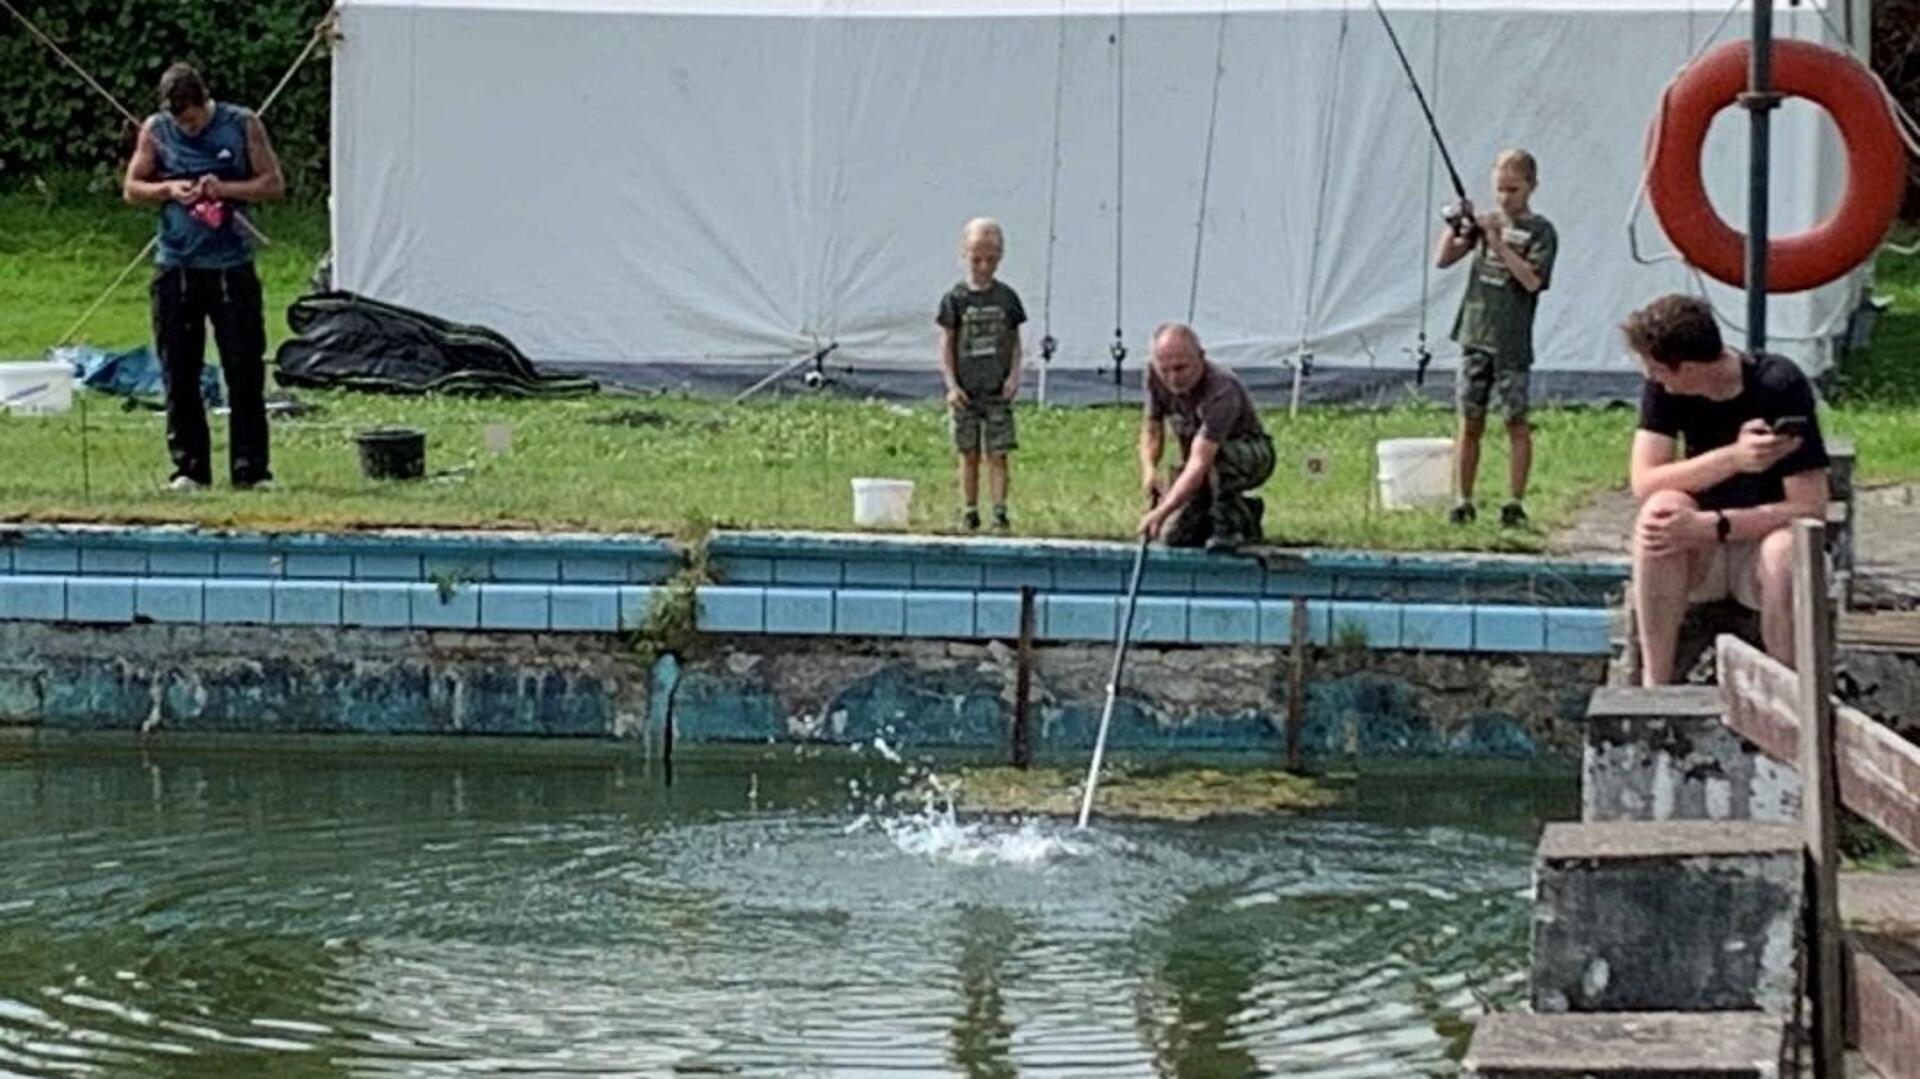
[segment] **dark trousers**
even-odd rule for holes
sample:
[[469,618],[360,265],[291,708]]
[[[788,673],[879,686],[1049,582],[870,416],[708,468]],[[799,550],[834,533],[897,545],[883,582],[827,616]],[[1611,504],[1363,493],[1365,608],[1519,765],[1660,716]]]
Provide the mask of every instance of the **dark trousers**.
[[[1170,547],[1198,547],[1213,539],[1234,545],[1260,543],[1264,538],[1263,525],[1264,501],[1250,493],[1270,479],[1275,467],[1275,454],[1270,437],[1262,435],[1231,439],[1220,445],[1207,486],[1174,512],[1162,531],[1163,542]],[[1175,468],[1175,476],[1184,469],[1184,460]]]
[[251,264],[224,270],[161,267],[150,285],[154,342],[160,361],[166,399],[167,439],[175,476],[185,476],[204,484],[212,483],[210,436],[200,388],[208,322],[212,324],[230,409],[230,479],[235,486],[246,486],[270,479],[268,426],[264,401],[265,334],[260,281]]

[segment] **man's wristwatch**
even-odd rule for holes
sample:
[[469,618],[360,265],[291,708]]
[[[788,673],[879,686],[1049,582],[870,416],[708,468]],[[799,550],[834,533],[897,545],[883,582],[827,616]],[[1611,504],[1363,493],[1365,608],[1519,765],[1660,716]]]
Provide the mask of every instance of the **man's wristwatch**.
[[1732,522],[1723,510],[1715,510],[1716,520],[1715,528],[1717,542],[1723,544],[1728,541],[1732,528]]

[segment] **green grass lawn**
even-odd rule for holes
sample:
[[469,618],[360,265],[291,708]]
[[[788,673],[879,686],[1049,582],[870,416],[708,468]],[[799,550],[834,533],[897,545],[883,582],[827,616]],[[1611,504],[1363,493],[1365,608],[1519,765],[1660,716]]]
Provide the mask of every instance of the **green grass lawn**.
[[[93,190],[71,178],[45,191],[32,189],[0,197],[0,360],[37,358],[59,340],[154,234],[154,212],[121,204],[117,189]],[[288,303],[299,295],[329,241],[324,209],[283,205],[266,205],[253,214],[260,229],[274,242],[259,252],[270,344],[289,335],[282,316]],[[143,263],[87,322],[75,339],[109,348],[129,347],[150,340],[147,286],[152,269]]]
[[[1834,404],[1826,420],[1833,428],[1854,438],[1860,453],[1860,474],[1866,483],[1920,480],[1920,255],[1903,255],[1889,251],[1882,253],[1876,268],[1875,294],[1892,302],[1890,309],[1879,318],[1870,349],[1845,361],[1835,387]],[[1920,240],[1920,228],[1909,226],[1900,229],[1896,238],[1909,246]]]
[[[275,427],[276,492],[174,496],[158,489],[166,469],[160,416],[94,406],[90,418],[93,499],[83,498],[79,415],[0,421],[0,459],[33,463],[0,479],[0,501],[10,516],[49,519],[187,520],[272,527],[408,524],[696,531],[707,526],[845,528],[851,520],[850,477],[891,475],[916,481],[913,527],[925,531],[952,527],[956,502],[942,410],[933,406],[901,408],[807,398],[736,406],[708,399],[615,397],[535,402],[387,398],[303,393],[326,410],[314,419],[282,422]],[[1495,527],[1452,530],[1434,513],[1385,513],[1371,508],[1367,459],[1374,437],[1440,433],[1450,421],[1439,409],[1409,409],[1371,417],[1317,409],[1292,422],[1272,417],[1283,465],[1267,489],[1269,534],[1279,541],[1391,547],[1538,546],[1540,536],[1503,534]],[[1138,514],[1131,446],[1139,422],[1132,409],[1023,409],[1012,502],[1017,529],[1028,534],[1097,536],[1124,534]],[[379,484],[360,479],[351,433],[372,423],[404,421],[429,432],[429,471],[448,473],[423,484]],[[1560,453],[1544,457],[1534,511],[1547,521],[1566,517],[1590,491],[1618,478],[1618,454]],[[1624,413],[1558,411],[1541,416],[1540,441],[1547,446],[1617,445],[1630,423]],[[498,456],[483,448],[486,425],[511,424],[513,448]],[[1307,482],[1300,467],[1311,450],[1332,459],[1331,478]],[[623,413],[641,415],[643,427],[597,423]]]
[[[504,526],[693,532],[709,527],[847,528],[852,476],[892,476],[916,480],[913,527],[934,532],[953,527],[957,500],[942,411],[934,402],[912,408],[817,398],[771,399],[741,406],[707,398],[615,396],[566,401],[491,401],[301,392],[320,414],[274,426],[276,492],[172,496],[159,490],[167,471],[161,417],[95,395],[89,400],[84,481],[80,414],[0,419],[0,518],[44,520],[186,521],[251,527]],[[1633,416],[1627,410],[1551,409],[1536,413],[1536,477],[1529,507],[1542,531],[1504,532],[1490,524],[1455,530],[1437,512],[1388,513],[1375,508],[1370,484],[1372,447],[1377,438],[1446,434],[1453,424],[1449,409],[1417,404],[1375,413],[1325,407],[1268,416],[1281,463],[1267,490],[1269,536],[1278,542],[1390,548],[1539,549],[1549,528],[1569,520],[1594,493],[1622,483]],[[0,197],[0,358],[33,358],[54,343],[147,239],[151,217],[113,203],[111,193],[62,190]],[[1138,514],[1132,450],[1138,419],[1132,408],[1036,409],[1020,410],[1022,448],[1014,459],[1012,502],[1016,532],[1043,535],[1110,536],[1127,533]],[[1920,258],[1883,257],[1881,291],[1896,298],[1869,356],[1850,368],[1827,423],[1858,442],[1864,480],[1920,479]],[[276,316],[299,292],[327,239],[322,211],[272,206],[258,216],[275,243],[260,256],[272,341],[287,333]],[[428,431],[429,482],[381,485],[361,479],[351,435],[361,428],[399,421]],[[90,322],[78,339],[117,349],[147,340],[144,268]],[[1482,463],[1483,506],[1504,489],[1505,440],[1491,436]],[[509,424],[513,447],[502,455],[484,449],[489,424]],[[1316,454],[1332,462],[1327,479],[1307,480],[1304,463]]]

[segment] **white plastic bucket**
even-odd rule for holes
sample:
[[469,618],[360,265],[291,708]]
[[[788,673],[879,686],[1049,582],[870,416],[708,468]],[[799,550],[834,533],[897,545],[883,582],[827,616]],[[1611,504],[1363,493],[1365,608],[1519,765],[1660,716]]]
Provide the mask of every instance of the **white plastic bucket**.
[[43,414],[64,413],[72,407],[73,377],[71,366],[57,362],[28,362],[24,363],[0,363],[0,407],[17,414]]
[[1447,438],[1384,439],[1377,443],[1378,465],[1377,478],[1382,506],[1388,509],[1411,509],[1426,505],[1443,504],[1450,498],[1452,488],[1453,442]]
[[911,502],[914,485],[912,481],[876,478],[856,478],[851,480],[853,499],[853,518],[856,526],[875,528],[904,528],[908,526]]

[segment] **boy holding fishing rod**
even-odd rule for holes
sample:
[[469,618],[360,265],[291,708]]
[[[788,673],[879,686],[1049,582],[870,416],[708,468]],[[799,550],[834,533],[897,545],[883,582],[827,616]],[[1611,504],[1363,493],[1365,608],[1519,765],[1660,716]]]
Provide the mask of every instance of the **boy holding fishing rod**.
[[1553,224],[1530,208],[1530,197],[1537,185],[1537,162],[1526,150],[1510,149],[1498,154],[1493,167],[1492,184],[1497,210],[1477,215],[1465,197],[1447,211],[1449,224],[1436,245],[1436,266],[1445,269],[1473,254],[1468,285],[1451,336],[1464,350],[1455,381],[1459,422],[1454,450],[1458,499],[1448,518],[1456,525],[1470,524],[1476,517],[1473,496],[1481,441],[1490,404],[1496,397],[1505,416],[1510,447],[1509,500],[1500,510],[1502,527],[1523,527],[1528,521],[1522,505],[1531,465],[1532,447],[1528,416],[1530,371],[1533,360],[1533,329],[1539,294],[1549,286],[1558,243]]

